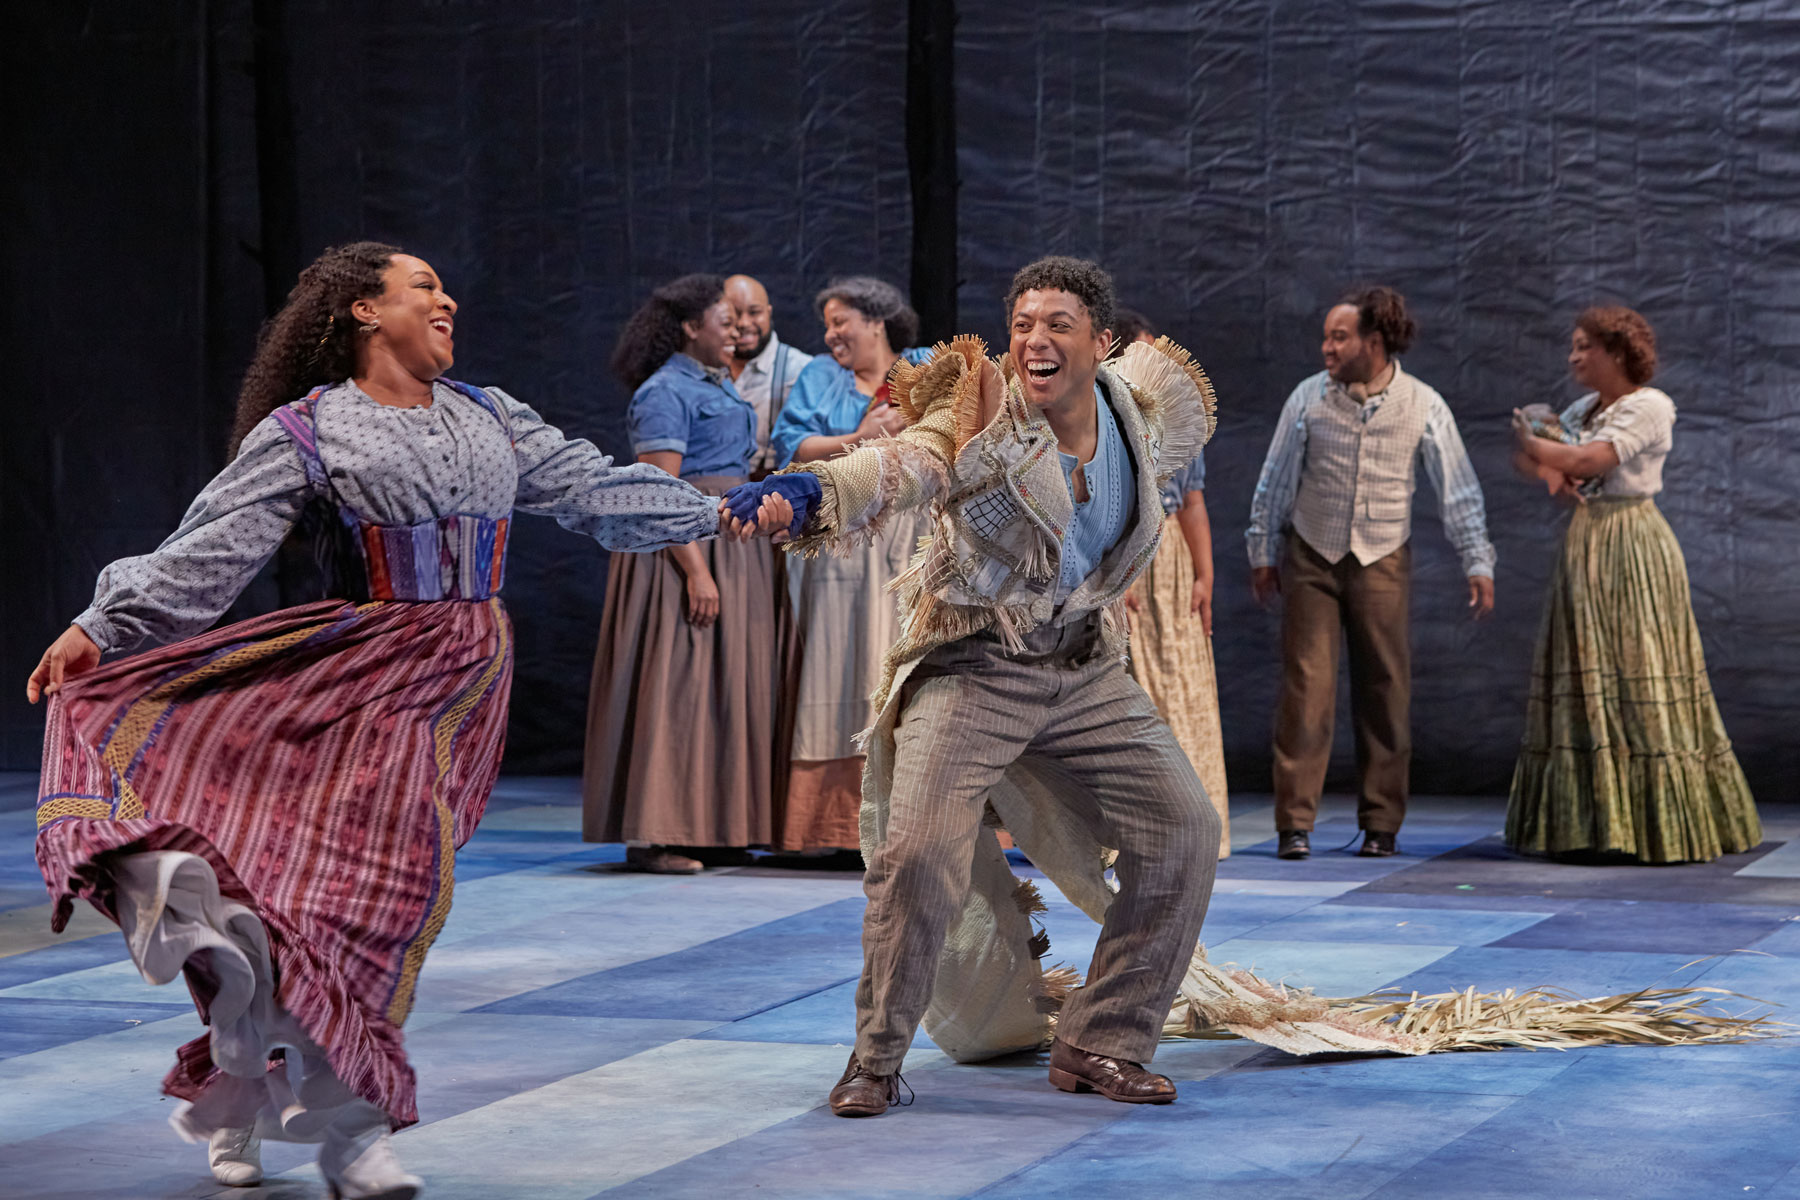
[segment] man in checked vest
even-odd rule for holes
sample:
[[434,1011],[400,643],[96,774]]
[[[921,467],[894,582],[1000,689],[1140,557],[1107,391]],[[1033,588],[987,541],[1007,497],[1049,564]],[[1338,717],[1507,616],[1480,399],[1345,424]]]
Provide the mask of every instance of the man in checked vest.
[[751,478],[760,479],[777,466],[771,447],[771,430],[800,372],[813,357],[781,341],[772,328],[772,307],[763,284],[748,275],[736,274],[725,280],[725,293],[735,312],[736,336],[730,368],[738,394],[756,410],[756,451],[751,461]]
[[1411,672],[1408,622],[1411,514],[1417,467],[1422,465],[1468,582],[1468,606],[1477,621],[1492,612],[1495,552],[1487,536],[1483,495],[1449,408],[1437,391],[1403,371],[1399,359],[1417,332],[1401,295],[1389,287],[1354,290],[1326,314],[1322,350],[1325,370],[1299,383],[1285,404],[1254,494],[1247,538],[1254,596],[1264,606],[1283,599],[1283,677],[1273,749],[1278,855],[1287,860],[1307,857],[1333,739],[1340,627],[1348,634],[1351,701],[1359,776],[1358,822],[1365,835],[1361,856],[1394,855],[1409,792]]

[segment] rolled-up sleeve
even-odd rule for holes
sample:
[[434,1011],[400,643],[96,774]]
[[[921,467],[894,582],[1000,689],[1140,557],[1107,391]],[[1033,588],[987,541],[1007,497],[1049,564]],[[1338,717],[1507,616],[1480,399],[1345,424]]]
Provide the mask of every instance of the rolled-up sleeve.
[[272,416],[251,430],[235,459],[198,494],[175,532],[150,554],[117,560],[101,571],[92,604],[74,620],[104,652],[130,650],[146,642],[165,643],[198,633],[216,622],[274,553],[302,514],[311,491],[301,460],[287,432]]
[[627,412],[627,434],[635,455],[671,451],[683,454],[687,452],[692,415],[684,398],[678,391],[659,379],[653,378],[639,388],[633,397]]
[[515,507],[522,511],[551,517],[567,529],[589,536],[611,551],[646,551],[681,545],[718,535],[718,502],[682,480],[646,463],[619,467],[588,440],[568,438],[529,407],[499,389],[487,389],[504,406],[512,432],[519,478]]
[[1610,441],[1622,465],[1647,449],[1670,438],[1675,418],[1674,404],[1664,393],[1647,391],[1620,399],[1613,407],[1608,420],[1594,432],[1592,441]]
[[818,356],[802,369],[789,392],[786,402],[772,427],[770,441],[773,454],[778,464],[785,467],[791,463],[801,443],[808,437],[838,433],[829,427],[830,400],[835,389],[835,375],[839,369],[829,356]]

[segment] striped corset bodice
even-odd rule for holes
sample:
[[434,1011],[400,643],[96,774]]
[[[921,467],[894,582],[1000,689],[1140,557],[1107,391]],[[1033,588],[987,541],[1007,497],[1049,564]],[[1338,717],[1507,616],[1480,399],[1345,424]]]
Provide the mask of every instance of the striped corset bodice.
[[364,522],[346,509],[338,510],[360,560],[369,599],[413,601],[480,600],[499,594],[503,584],[509,519],[457,514],[410,526],[378,525]]
[[[411,601],[483,600],[497,595],[503,586],[510,518],[461,512],[406,526],[370,522],[337,493],[319,450],[314,404],[325,388],[320,386],[303,399],[277,409],[274,414],[293,439],[321,508],[336,511],[337,531],[321,530],[338,587],[361,593],[369,600]],[[446,379],[442,381],[493,414],[510,439],[513,433],[505,414],[484,390]]]

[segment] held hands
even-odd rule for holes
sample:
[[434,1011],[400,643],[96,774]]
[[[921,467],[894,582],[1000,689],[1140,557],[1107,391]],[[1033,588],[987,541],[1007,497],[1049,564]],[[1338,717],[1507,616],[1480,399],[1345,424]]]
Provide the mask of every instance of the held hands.
[[814,512],[823,493],[819,479],[808,472],[773,475],[758,483],[742,484],[725,493],[719,509],[722,532],[736,540],[745,541],[754,536],[769,536],[774,544],[779,544],[801,534]]
[[101,650],[80,627],[71,625],[45,652],[27,681],[26,696],[29,703],[36,704],[42,696],[53,695],[60,690],[65,681],[87,672],[97,666],[101,657]]

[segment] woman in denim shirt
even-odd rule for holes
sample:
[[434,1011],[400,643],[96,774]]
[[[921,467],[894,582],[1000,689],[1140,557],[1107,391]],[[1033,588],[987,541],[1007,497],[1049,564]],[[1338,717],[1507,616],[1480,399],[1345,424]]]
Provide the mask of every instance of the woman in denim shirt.
[[[774,557],[766,546],[719,541],[645,554],[612,555],[590,700],[584,788],[584,836],[591,841],[626,841],[628,866],[657,873],[684,873],[743,859],[746,847],[770,844],[775,783],[786,774],[786,746],[777,747],[780,689],[790,645],[785,604],[777,605]],[[627,433],[637,457],[715,496],[746,480],[755,447],[755,410],[734,391],[726,364],[734,338],[733,313],[718,275],[689,275],[658,288],[627,323],[613,357],[614,372],[635,391],[627,415]]]

